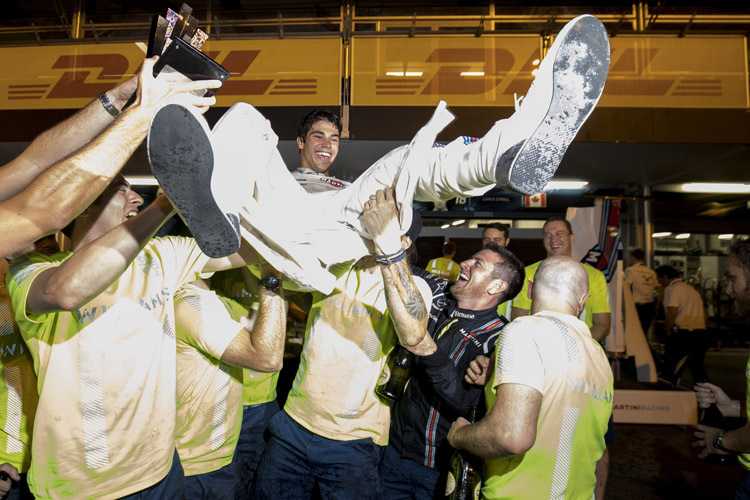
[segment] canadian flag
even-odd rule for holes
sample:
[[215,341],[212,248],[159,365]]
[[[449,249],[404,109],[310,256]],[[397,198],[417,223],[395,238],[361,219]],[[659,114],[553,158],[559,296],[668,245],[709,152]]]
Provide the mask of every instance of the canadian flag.
[[538,193],[540,194],[530,195],[524,196],[524,200],[523,207],[547,207],[546,193]]

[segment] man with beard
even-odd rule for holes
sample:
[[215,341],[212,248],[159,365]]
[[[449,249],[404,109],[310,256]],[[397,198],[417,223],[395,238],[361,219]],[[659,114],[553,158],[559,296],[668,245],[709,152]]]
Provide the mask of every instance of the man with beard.
[[459,416],[466,417],[470,408],[476,408],[482,399],[483,387],[464,381],[464,375],[470,363],[477,355],[490,356],[507,319],[497,312],[497,304],[515,297],[524,282],[523,266],[516,256],[503,247],[490,243],[471,258],[460,264],[461,270],[458,280],[445,292],[450,285],[448,280],[428,274],[413,267],[412,271],[425,279],[433,291],[433,302],[428,329],[430,335],[426,336],[422,344],[410,350],[417,354],[412,371],[412,378],[403,397],[395,404],[389,442],[381,466],[381,480],[385,489],[384,498],[402,498],[433,499],[440,488],[440,474],[447,469],[452,452],[446,438],[452,422]]
[[[746,423],[742,428],[727,431],[698,424],[694,434],[697,439],[692,446],[702,449],[698,457],[704,458],[711,454],[723,455],[737,452],[739,461],[745,469],[741,481],[735,494],[735,499],[750,499],[750,423]],[[750,318],[750,241],[746,240],[734,244],[731,248],[726,274],[728,278],[726,292],[735,302],[738,313],[745,318]],[[750,417],[745,407],[750,396],[750,359],[746,368],[747,390],[746,401],[733,400],[719,387],[707,382],[698,383],[695,387],[699,407],[707,408],[714,403],[724,417],[739,417],[744,414],[746,418]]]

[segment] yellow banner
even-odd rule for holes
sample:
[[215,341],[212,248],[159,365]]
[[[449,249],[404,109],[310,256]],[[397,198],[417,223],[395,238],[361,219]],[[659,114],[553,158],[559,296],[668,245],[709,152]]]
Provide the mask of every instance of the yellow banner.
[[603,97],[599,106],[618,107],[700,108],[745,108],[749,107],[746,38],[739,36],[662,37],[658,36],[620,36],[611,39],[611,66]]
[[525,94],[533,78],[532,73],[539,64],[540,50],[540,37],[531,35],[523,36],[377,38],[357,38],[353,40],[352,105],[405,105],[409,106],[434,105],[444,99],[450,106],[513,106],[513,93]]
[[[231,72],[231,76],[216,96],[218,106],[229,106],[241,100],[260,106],[335,106],[340,104],[342,44],[338,39],[287,39],[279,40],[207,41],[202,50]],[[125,80],[137,70],[145,53],[145,45],[140,43],[122,44],[90,44],[35,47],[0,48],[0,63],[4,69],[0,82],[0,109],[58,109],[82,107],[98,94]]]
[[[441,98],[453,106],[513,106],[513,94],[524,95],[533,79],[532,73],[538,65],[541,39],[536,36],[487,36],[478,37],[353,38],[352,43],[352,105],[383,105],[434,106]],[[659,36],[619,36],[610,40],[612,50],[610,74],[599,107],[716,108],[746,108],[750,106],[747,81],[747,50],[745,38],[740,36],[663,37]],[[217,95],[218,106],[229,106],[238,101],[246,101],[258,106],[335,106],[341,104],[341,92],[343,47],[339,38],[309,39],[208,41],[203,50],[231,72],[231,77]],[[142,43],[122,43],[0,48],[0,62],[5,70],[0,78],[0,109],[47,109],[80,108],[97,95],[127,78],[137,70],[146,48]]]
[[[536,36],[490,36],[473,37],[355,38],[353,44],[352,105],[434,105],[443,98],[452,106],[514,106],[513,94],[525,95],[532,80],[532,72],[538,65],[540,38]],[[740,36],[661,37],[657,36],[618,36],[610,40],[612,53],[609,77],[599,107],[715,108],[745,108],[749,107],[747,79],[747,52],[745,38]]]

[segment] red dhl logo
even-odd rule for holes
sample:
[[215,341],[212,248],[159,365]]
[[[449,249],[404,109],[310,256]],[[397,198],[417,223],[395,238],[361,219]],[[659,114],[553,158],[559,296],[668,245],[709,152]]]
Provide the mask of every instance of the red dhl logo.
[[[424,62],[438,65],[431,78],[399,77],[377,77],[375,83],[375,95],[476,95],[490,92],[506,78],[516,62],[513,53],[504,49],[465,49],[441,48],[432,51]],[[51,68],[65,70],[54,84],[9,85],[8,100],[90,98],[109,89],[129,71],[129,60],[121,54],[101,54],[97,55],[60,56]],[[709,78],[643,78],[649,65],[658,52],[658,48],[641,49],[627,48],[611,63],[610,76],[604,90],[604,95],[621,96],[722,96],[722,80]],[[318,91],[318,78],[241,79],[259,55],[261,50],[232,50],[220,62],[235,77],[222,85],[221,96],[269,95],[273,96],[296,95],[315,95]],[[532,82],[533,60],[540,58],[537,50],[526,59],[519,72],[502,92],[506,95],[524,94]],[[472,68],[467,63],[484,63],[485,74],[477,78],[466,78],[460,75]],[[216,58],[220,52],[205,52],[209,57]],[[95,72],[94,82],[87,81]]]

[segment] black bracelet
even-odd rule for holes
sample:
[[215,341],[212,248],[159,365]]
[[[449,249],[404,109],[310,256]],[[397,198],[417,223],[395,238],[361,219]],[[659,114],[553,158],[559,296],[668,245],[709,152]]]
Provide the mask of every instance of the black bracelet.
[[375,259],[378,264],[384,265],[388,265],[396,263],[402,260],[406,257],[405,250],[403,247],[398,251],[391,254],[380,255],[376,254]]
[[102,105],[109,114],[115,118],[121,114],[120,110],[117,109],[114,105],[109,99],[105,91],[104,93],[99,94],[98,98]]

